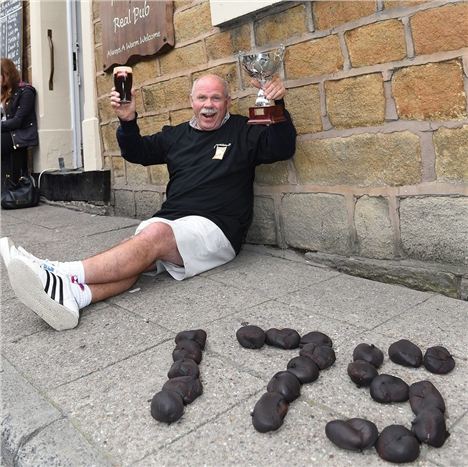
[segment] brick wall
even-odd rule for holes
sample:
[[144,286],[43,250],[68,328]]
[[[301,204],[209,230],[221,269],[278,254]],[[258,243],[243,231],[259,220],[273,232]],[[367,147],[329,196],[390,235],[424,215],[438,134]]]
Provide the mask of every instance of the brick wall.
[[[236,54],[240,50],[268,50],[282,43],[287,47],[282,75],[289,90],[285,100],[299,132],[296,156],[292,161],[259,167],[257,171],[254,221],[247,241],[321,252],[381,259],[409,258],[468,265],[468,2],[443,0],[423,1],[346,1],[290,2],[246,18],[223,28],[212,28],[208,1],[175,1],[176,47],[169,53],[140,62],[134,68],[137,89],[137,106],[143,135],[156,132],[165,124],[175,124],[187,120],[191,114],[188,96],[192,81],[205,72],[219,73],[229,81],[233,97],[233,111],[245,114],[256,93],[239,67]],[[164,166],[145,168],[126,163],[120,156],[115,137],[116,122],[106,97],[112,85],[110,73],[97,72],[98,100],[106,167],[112,168],[115,213],[139,217],[151,216],[162,202],[167,176]],[[94,13],[97,70],[101,70],[101,29],[98,4],[95,0]]]

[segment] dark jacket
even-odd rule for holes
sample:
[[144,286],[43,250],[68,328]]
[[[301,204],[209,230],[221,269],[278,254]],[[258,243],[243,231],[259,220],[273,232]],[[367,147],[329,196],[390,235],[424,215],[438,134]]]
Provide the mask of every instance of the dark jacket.
[[27,83],[21,82],[19,86],[12,95],[4,111],[7,119],[1,122],[1,133],[10,133],[12,138],[13,144],[15,149],[23,147],[38,146],[37,122],[35,108],[36,89]]
[[289,114],[285,109],[286,121],[268,126],[247,124],[247,116],[233,115],[218,129],[210,131],[196,130],[186,122],[173,127],[165,126],[161,132],[148,136],[141,136],[137,121],[122,122],[117,131],[117,137],[123,156],[127,161],[144,165],[167,164],[170,178],[166,191],[166,200],[155,216],[172,220],[191,215],[202,216],[214,222],[223,232],[230,242],[237,254],[252,219],[254,198],[253,185],[256,166],[286,160],[292,157],[295,151],[296,131]]

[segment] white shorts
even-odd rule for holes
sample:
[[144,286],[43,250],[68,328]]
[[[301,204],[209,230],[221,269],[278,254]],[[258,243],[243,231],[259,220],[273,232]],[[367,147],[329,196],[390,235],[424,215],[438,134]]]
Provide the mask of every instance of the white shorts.
[[235,256],[235,252],[231,244],[222,231],[215,223],[201,216],[189,215],[176,220],[168,220],[163,218],[155,217],[151,218],[140,223],[136,230],[136,235],[149,225],[156,222],[161,222],[170,225],[173,231],[179,252],[183,260],[184,266],[179,266],[167,261],[162,261],[158,260],[155,265],[155,273],[157,274],[166,270],[171,276],[177,280],[182,280],[196,275],[231,261]]

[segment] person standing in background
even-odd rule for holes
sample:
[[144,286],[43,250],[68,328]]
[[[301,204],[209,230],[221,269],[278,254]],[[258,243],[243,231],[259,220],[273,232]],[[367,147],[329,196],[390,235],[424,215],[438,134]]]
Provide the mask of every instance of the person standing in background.
[[15,184],[20,177],[28,173],[28,156],[27,147],[38,146],[37,120],[35,110],[36,90],[29,84],[21,81],[20,75],[13,61],[7,58],[1,58],[1,65],[1,166],[1,178],[2,192],[5,188],[5,182],[9,177]]

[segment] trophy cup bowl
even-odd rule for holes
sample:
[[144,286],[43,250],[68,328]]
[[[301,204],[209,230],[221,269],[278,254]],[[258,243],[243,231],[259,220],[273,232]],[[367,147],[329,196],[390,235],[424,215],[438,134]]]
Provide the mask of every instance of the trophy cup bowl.
[[266,98],[263,89],[265,84],[278,70],[283,60],[285,48],[282,44],[279,48],[269,52],[255,53],[250,54],[243,52],[239,52],[239,59],[242,66],[250,77],[257,79],[261,84],[254,107],[249,107],[249,124],[272,124],[286,120],[283,113],[283,107],[280,105],[276,105]]

